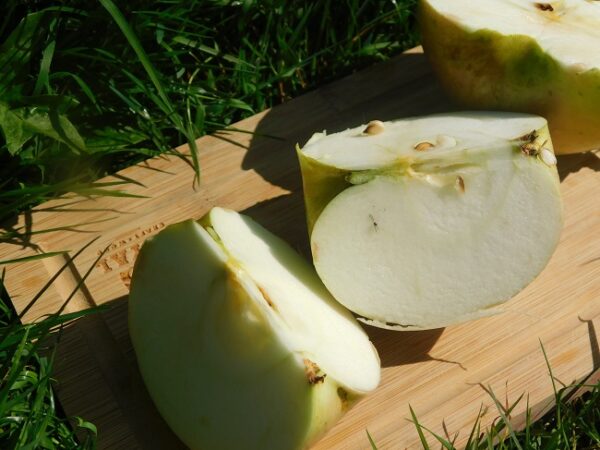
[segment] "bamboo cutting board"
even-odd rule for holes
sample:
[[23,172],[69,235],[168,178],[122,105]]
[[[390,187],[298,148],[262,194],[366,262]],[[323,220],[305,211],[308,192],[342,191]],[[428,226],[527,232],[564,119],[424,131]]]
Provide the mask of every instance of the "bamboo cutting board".
[[[42,251],[70,250],[71,255],[97,237],[58,278],[52,287],[24,317],[28,322],[57,310],[88,271],[92,270],[66,309],[72,311],[103,304],[108,309],[70,324],[62,333],[57,362],[58,395],[68,415],[79,415],[98,425],[100,449],[176,449],[182,447],[156,412],[142,384],[127,332],[127,297],[132,265],[143,241],[173,222],[200,217],[215,204],[247,213],[309,258],[300,176],[293,145],[304,142],[316,130],[336,131],[375,119],[385,120],[452,109],[436,84],[424,56],[416,49],[240,122],[235,127],[255,134],[228,131],[198,140],[203,175],[200,187],[193,186],[193,170],[179,157],[160,157],[127,169],[105,181],[124,181],[118,188],[144,198],[107,197],[88,199],[71,196],[46,203],[4,227],[17,232],[13,241],[0,243],[0,259],[18,258]],[[499,415],[482,386],[490,386],[499,399],[510,404],[523,394],[529,397],[529,405],[538,413],[550,407],[553,390],[540,344],[544,345],[555,377],[566,384],[581,379],[600,365],[599,335],[600,317],[600,161],[596,153],[559,157],[566,221],[560,244],[548,267],[531,285],[509,303],[506,314],[444,329],[420,332],[395,332],[366,327],[382,358],[383,375],[380,387],[356,406],[315,445],[315,449],[368,449],[367,428],[380,449],[420,448],[415,428],[408,420],[410,403],[421,423],[443,436],[458,433],[457,447],[465,440],[481,407],[485,426]],[[17,310],[22,311],[29,300],[68,260],[61,256],[7,266],[6,286]],[[512,411],[515,426],[524,424],[525,399]],[[19,232],[47,232],[19,238]]]

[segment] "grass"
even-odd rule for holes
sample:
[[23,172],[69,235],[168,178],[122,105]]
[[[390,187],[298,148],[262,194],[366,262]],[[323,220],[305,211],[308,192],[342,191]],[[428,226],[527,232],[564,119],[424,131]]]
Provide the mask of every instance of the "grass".
[[[119,2],[119,7],[111,0],[30,1],[4,0],[2,8],[5,13],[0,25],[0,124],[5,142],[0,141],[0,221],[62,192],[88,188],[92,181],[150,156],[172,152],[175,147],[296,96],[326,82],[394,54],[416,43],[413,13],[416,0],[357,0],[301,2],[271,1],[168,0]],[[195,171],[201,171],[194,159]]]
[[[174,152],[173,148],[242,119],[358,69],[387,58],[417,43],[414,19],[415,0],[317,0],[313,2],[274,0],[168,0],[116,2],[112,0],[3,0],[0,21],[0,221],[10,221],[17,214],[46,200],[72,191],[86,196],[127,195],[125,186],[118,192],[96,179],[152,156]],[[53,349],[62,324],[76,316],[57,313],[35,324],[22,325],[4,291],[0,301],[0,448],[94,448],[95,426],[78,418],[66,419],[55,403],[52,385]],[[478,421],[474,426],[470,449],[554,448],[598,448],[600,413],[600,384],[583,397],[572,401],[566,389],[556,390],[557,408],[541,420],[529,425],[523,433],[507,429],[510,412],[497,403],[500,419],[489,432],[481,434]],[[18,242],[27,231],[13,228],[0,233],[0,242]],[[423,438],[429,432],[414,415],[413,421]],[[442,448],[454,448],[450,439],[438,437]],[[192,162],[200,183],[201,168],[195,158]]]
[[[548,369],[549,381],[552,385],[554,394],[554,408],[537,420],[533,421],[528,399],[522,396],[511,405],[503,405],[489,387],[481,386],[495,405],[498,415],[490,427],[483,429],[481,425],[483,414],[481,409],[473,425],[466,443],[459,448],[467,450],[600,450],[600,383],[587,384],[591,374],[587,379],[575,384],[558,388],[545,352],[542,346]],[[410,408],[412,423],[416,428],[423,450],[432,449],[425,435],[428,435],[440,445],[438,448],[448,450],[459,450],[455,445],[456,437],[442,436],[433,432],[419,421],[415,412]],[[511,424],[511,414],[521,402],[525,402],[525,425],[523,430],[515,430]],[[376,450],[377,446],[368,434],[372,448]]]
[[[554,396],[554,405],[552,409],[534,422],[528,398],[522,395],[511,405],[504,405],[497,397],[490,387],[480,386],[493,402],[497,412],[497,417],[490,426],[483,428],[482,423],[485,411],[482,406],[475,420],[465,443],[459,447],[455,446],[459,435],[449,436],[444,425],[445,435],[441,436],[419,421],[417,414],[409,405],[411,424],[417,432],[422,450],[437,448],[445,450],[600,450],[600,382],[587,384],[593,376],[598,374],[598,370],[581,382],[559,388],[547,358],[545,349],[542,347],[548,370],[548,382],[552,384]],[[523,430],[515,430],[511,424],[511,415],[517,406],[521,406],[524,401],[525,424]],[[372,450],[378,450],[378,445],[367,430],[367,438]],[[440,447],[430,445],[431,441],[436,442]]]
[[94,449],[96,445],[96,429],[94,425],[78,417],[67,419],[57,404],[53,388],[52,370],[56,346],[56,340],[60,338],[60,331],[63,324],[95,311],[90,310],[77,313],[63,314],[64,309],[79,287],[79,285],[57,312],[33,323],[21,324],[20,319],[43,295],[67,264],[58,273],[53,276],[31,301],[21,314],[17,315],[4,288],[5,270],[0,281],[0,449]]
[[7,298],[0,299],[0,372],[2,379],[0,386],[0,449],[94,449],[96,430],[92,424],[79,418],[66,419],[57,404],[52,385],[52,369],[54,354],[52,347],[46,340],[52,330],[56,330],[64,323],[81,315],[70,315],[54,316],[41,322],[25,325],[19,324]]

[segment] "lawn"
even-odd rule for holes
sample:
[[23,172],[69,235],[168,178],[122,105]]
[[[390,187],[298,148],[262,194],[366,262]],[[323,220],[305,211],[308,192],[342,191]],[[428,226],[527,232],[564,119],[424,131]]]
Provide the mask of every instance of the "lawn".
[[[0,217],[2,221],[67,191],[90,195],[109,195],[97,179],[155,155],[175,152],[174,148],[187,142],[194,148],[195,139],[357,70],[386,59],[418,43],[415,19],[416,0],[271,1],[181,0],[114,2],[110,0],[88,1],[3,0],[0,27]],[[95,448],[95,427],[83,418],[65,418],[52,392],[52,361],[54,338],[47,337],[73,316],[57,314],[35,325],[21,325],[4,291],[0,304],[0,448]],[[522,432],[512,432],[505,421],[486,434],[474,425],[472,448],[592,449],[600,447],[600,383],[581,398],[571,402],[569,389],[557,387],[557,408]],[[195,158],[191,162],[201,184],[202,169]],[[0,236],[4,242],[15,237],[13,230]],[[422,427],[415,415],[414,422],[420,433],[429,433]],[[499,416],[510,414],[499,405]],[[453,449],[451,441],[440,444]]]

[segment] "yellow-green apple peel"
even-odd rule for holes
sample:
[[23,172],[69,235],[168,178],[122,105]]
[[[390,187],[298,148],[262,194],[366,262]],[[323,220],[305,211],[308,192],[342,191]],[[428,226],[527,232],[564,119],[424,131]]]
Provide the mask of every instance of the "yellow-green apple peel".
[[600,2],[588,0],[565,0],[545,2],[526,0],[420,0],[419,20],[424,49],[442,84],[451,96],[467,107],[490,110],[520,111],[538,114],[547,118],[557,154],[579,152],[600,148],[600,53],[597,49],[600,45]]

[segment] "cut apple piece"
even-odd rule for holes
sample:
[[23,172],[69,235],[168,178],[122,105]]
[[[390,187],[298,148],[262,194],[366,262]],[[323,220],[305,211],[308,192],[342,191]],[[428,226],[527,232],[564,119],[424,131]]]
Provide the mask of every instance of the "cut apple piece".
[[536,116],[496,113],[457,113],[383,123],[384,131],[372,136],[366,133],[367,125],[330,135],[318,133],[299,151],[314,264],[321,279],[335,298],[370,324],[391,329],[426,329],[442,327],[499,312],[499,305],[508,300],[534,279],[547,263],[557,244],[562,226],[562,212],[556,163],[545,119]]
[[129,301],[129,330],[143,379],[158,410],[181,440],[192,449],[303,449],[334,423],[361,395],[375,389],[380,379],[380,366],[377,353],[363,330],[350,313],[331,297],[310,265],[281,240],[247,218],[232,211],[214,208],[200,223],[189,221],[171,226],[145,242],[135,265]]
[[420,4],[419,21],[424,49],[447,92],[466,107],[473,108],[529,112],[547,117],[557,154],[592,150],[600,147],[600,53],[597,49],[600,45],[600,1],[566,0],[542,2],[527,0],[422,0]]

